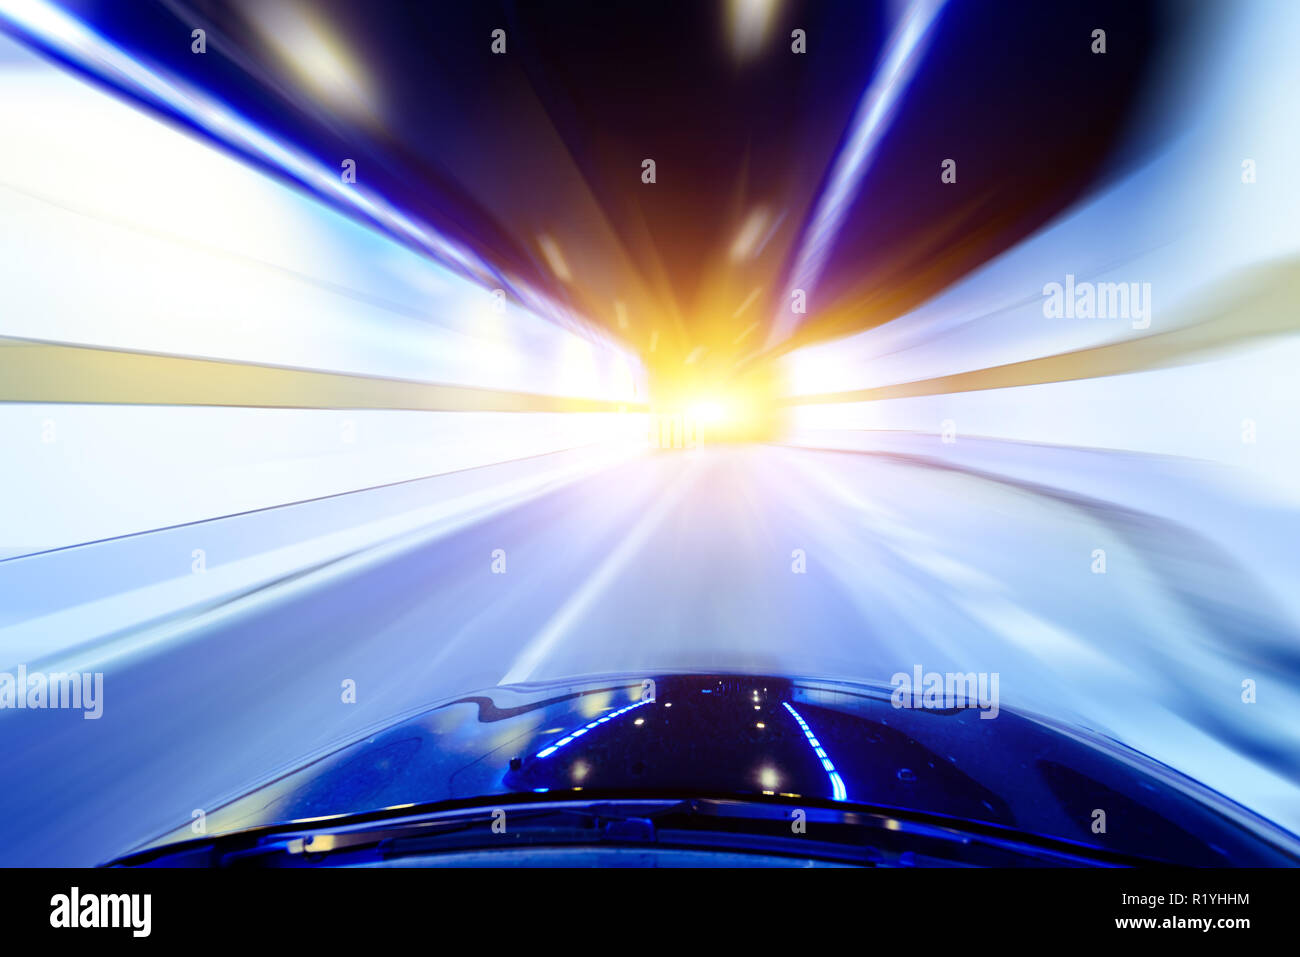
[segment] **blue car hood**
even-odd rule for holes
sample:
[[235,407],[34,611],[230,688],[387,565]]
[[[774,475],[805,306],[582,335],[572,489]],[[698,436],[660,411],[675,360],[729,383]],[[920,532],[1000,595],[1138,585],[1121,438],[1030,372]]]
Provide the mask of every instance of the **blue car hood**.
[[[772,676],[689,674],[599,678],[549,684],[505,686],[456,697],[306,764],[207,814],[207,835],[395,809],[527,798],[712,797],[835,807],[885,809],[905,815],[987,829],[1004,829],[1140,859],[1198,866],[1288,865],[1297,863],[1296,838],[1205,787],[1109,739],[1009,709],[895,707],[888,687]],[[147,847],[195,838],[188,822]]]

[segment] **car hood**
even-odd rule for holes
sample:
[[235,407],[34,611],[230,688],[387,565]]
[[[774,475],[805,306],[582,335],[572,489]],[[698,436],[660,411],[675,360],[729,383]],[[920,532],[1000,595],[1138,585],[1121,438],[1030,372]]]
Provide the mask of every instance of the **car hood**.
[[[604,678],[499,687],[455,697],[314,760],[205,815],[205,835],[405,809],[552,797],[718,797],[814,806],[871,808],[983,829],[1005,829],[1146,860],[1205,866],[1295,864],[1296,838],[1206,788],[1111,739],[1010,709],[896,707],[886,686],[772,676],[679,674]],[[188,822],[145,847],[195,839],[197,829]]]

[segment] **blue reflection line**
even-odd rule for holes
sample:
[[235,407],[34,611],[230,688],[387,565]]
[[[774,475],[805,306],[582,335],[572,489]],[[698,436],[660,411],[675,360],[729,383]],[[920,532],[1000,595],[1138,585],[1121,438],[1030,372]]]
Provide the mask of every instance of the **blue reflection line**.
[[598,726],[646,704],[652,703],[652,699],[645,699],[594,720],[582,728],[572,732],[536,754],[536,758],[546,758],[574,740]]
[[840,775],[808,725],[797,711],[787,702],[783,702],[783,706],[796,720],[827,774],[831,782],[832,788],[832,800],[843,801],[847,800],[846,788]]

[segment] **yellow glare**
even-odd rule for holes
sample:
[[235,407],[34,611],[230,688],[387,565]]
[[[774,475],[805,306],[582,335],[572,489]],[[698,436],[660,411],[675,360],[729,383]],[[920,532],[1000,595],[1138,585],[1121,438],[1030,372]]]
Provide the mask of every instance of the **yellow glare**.
[[697,423],[707,425],[715,425],[725,422],[729,416],[729,409],[725,403],[717,400],[707,400],[694,403],[687,410],[687,415],[693,418]]
[[598,692],[584,696],[580,701],[578,709],[583,718],[595,718],[605,711],[611,710],[612,693],[607,692]]
[[774,380],[762,370],[743,374],[723,369],[671,363],[656,368],[651,391],[650,439],[659,448],[691,448],[707,443],[768,441],[779,433],[778,410],[774,398],[777,393]]

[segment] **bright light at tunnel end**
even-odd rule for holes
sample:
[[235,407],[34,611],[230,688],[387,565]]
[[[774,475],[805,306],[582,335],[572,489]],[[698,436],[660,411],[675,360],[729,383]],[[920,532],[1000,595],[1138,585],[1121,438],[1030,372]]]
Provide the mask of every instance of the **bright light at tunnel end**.
[[731,411],[725,402],[717,400],[701,400],[693,403],[687,407],[686,414],[700,424],[712,426],[725,423],[731,416]]
[[660,448],[689,448],[712,443],[748,443],[773,441],[781,432],[786,418],[779,404],[780,383],[771,369],[730,376],[691,375],[672,370],[655,370],[651,384],[650,443]]

